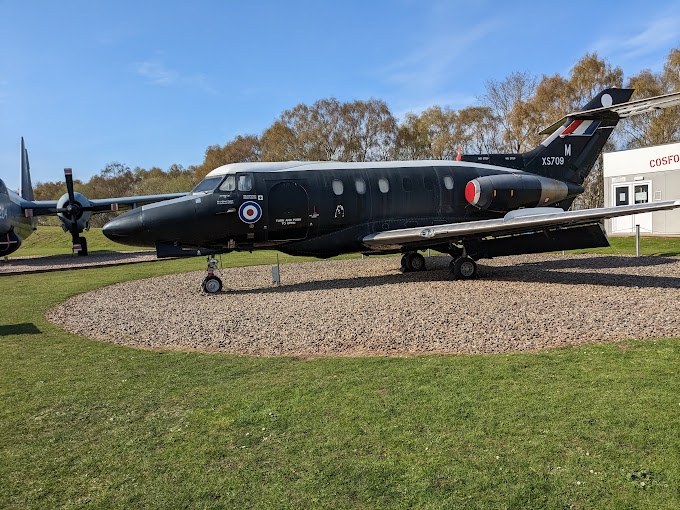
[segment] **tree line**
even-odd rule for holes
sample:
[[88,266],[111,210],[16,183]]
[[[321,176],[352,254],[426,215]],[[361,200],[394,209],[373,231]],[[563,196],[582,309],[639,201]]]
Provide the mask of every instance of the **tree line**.
[[[542,141],[540,131],[568,113],[577,110],[604,88],[625,86],[636,89],[634,100],[680,90],[680,48],[673,48],[667,55],[663,70],[657,73],[645,69],[624,81],[624,72],[595,53],[583,56],[565,76],[558,74],[538,77],[527,72],[514,72],[502,80],[488,80],[478,105],[455,110],[445,106],[434,105],[419,113],[407,113],[400,123],[384,101],[375,98],[342,102],[334,98],[321,99],[310,105],[302,103],[284,112],[260,134],[242,134],[224,144],[207,146],[203,163],[185,168],[175,164],[166,171],[156,167],[147,170],[139,167],[132,169],[115,161],[85,183],[75,180],[75,189],[90,198],[188,191],[211,170],[227,163],[267,161],[367,161],[433,159],[455,159],[459,150],[467,154],[500,153],[520,153],[531,149]],[[671,108],[657,113],[632,117],[622,122],[604,149],[610,151],[680,141],[680,108]],[[578,208],[603,206],[603,179],[601,156],[585,184],[586,191],[574,204]],[[62,182],[46,182],[35,185],[36,199],[56,199],[67,190]],[[106,221],[105,217],[92,225]]]

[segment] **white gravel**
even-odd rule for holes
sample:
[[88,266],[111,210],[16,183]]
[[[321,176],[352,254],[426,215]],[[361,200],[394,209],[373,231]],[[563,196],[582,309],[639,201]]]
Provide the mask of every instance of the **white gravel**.
[[142,348],[191,350],[264,356],[287,355],[303,357],[330,356],[389,356],[428,353],[487,353],[533,351],[560,346],[631,338],[680,337],[680,258],[579,255],[534,255],[500,258],[480,263],[480,279],[468,281],[448,281],[447,272],[448,257],[428,258],[429,272],[402,274],[398,271],[399,259],[394,257],[287,264],[281,267],[282,286],[271,285],[271,266],[224,269],[222,279],[229,290],[216,295],[203,294],[199,287],[205,272],[186,273],[122,283],[74,297],[47,313],[48,319],[75,333],[98,340]]

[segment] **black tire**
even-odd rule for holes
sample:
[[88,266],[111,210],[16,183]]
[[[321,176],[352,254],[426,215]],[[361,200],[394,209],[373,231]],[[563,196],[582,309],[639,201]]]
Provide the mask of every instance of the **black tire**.
[[87,239],[84,237],[79,237],[79,241],[81,246],[81,250],[78,253],[79,256],[88,256]]
[[403,273],[405,273],[410,271],[408,267],[407,262],[408,254],[404,254],[401,259],[401,264],[400,271]]
[[453,272],[456,279],[471,279],[476,278],[478,274],[477,270],[477,266],[473,259],[466,257],[460,257],[453,262]]
[[214,275],[212,276],[206,276],[202,283],[202,289],[204,292],[214,294],[220,292],[222,288],[222,283],[221,279]]
[[426,268],[425,258],[419,253],[415,252],[407,255],[407,266],[410,271],[424,271]]

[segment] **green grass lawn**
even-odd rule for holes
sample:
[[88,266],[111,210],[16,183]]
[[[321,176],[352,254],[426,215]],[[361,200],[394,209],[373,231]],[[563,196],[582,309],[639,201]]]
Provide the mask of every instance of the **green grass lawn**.
[[[680,508],[680,339],[620,342],[530,354],[471,356],[423,356],[399,358],[327,358],[308,360],[144,351],[96,342],[66,333],[44,320],[45,311],[69,296],[120,281],[204,267],[203,258],[108,268],[0,278],[0,294],[5,302],[0,309],[0,508],[44,507],[339,508],[429,507],[437,508]],[[226,266],[256,261],[251,254],[230,254]]]
[[[61,227],[49,226],[41,226],[23,241],[21,247],[15,252],[8,257],[35,256],[41,256],[63,254],[70,254],[72,251],[72,243],[71,234],[62,230]],[[101,229],[93,228],[82,234],[88,239],[88,251],[92,252],[103,251],[125,251],[143,249],[126,246],[111,241],[103,235]]]

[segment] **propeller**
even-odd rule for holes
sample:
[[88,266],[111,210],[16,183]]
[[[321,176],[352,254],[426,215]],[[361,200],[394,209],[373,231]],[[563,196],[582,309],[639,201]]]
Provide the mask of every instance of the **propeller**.
[[[64,224],[64,230],[69,230],[72,236],[73,250],[80,255],[87,255],[87,242],[85,237],[81,237],[80,234],[86,226],[90,212],[99,211],[105,211],[109,210],[114,211],[118,211],[118,204],[107,201],[105,203],[93,204],[83,195],[74,191],[72,169],[66,167],[64,171],[67,190],[67,194],[62,196],[59,201],[55,210]],[[88,215],[83,218],[84,212]]]
[[81,230],[79,229],[77,220],[81,217],[83,212],[88,211],[92,211],[94,208],[88,204],[87,206],[81,205],[76,199],[73,185],[72,168],[65,168],[64,171],[68,197],[68,206],[56,209],[56,212],[65,214],[70,220],[70,225],[69,229],[72,236],[73,250],[81,254],[87,254],[87,247],[83,246],[85,239],[80,237]]

